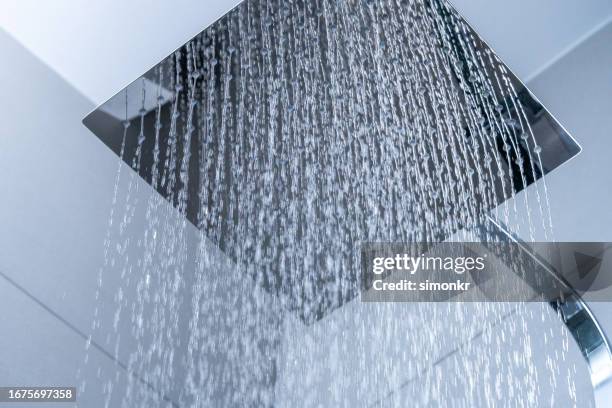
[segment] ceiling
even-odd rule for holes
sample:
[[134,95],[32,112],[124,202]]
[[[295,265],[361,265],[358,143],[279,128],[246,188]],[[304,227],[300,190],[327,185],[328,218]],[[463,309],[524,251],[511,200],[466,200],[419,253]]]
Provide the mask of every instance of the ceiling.
[[[35,0],[0,0],[0,26],[71,84],[95,104],[101,104],[189,39],[237,4],[239,0],[177,0],[173,2],[136,0],[127,1],[109,0],[84,3],[78,0],[58,0],[51,2],[42,2]],[[452,0],[461,13],[469,20],[521,79],[530,79],[609,18],[612,14],[612,3],[608,0],[589,0],[588,5],[574,0],[515,0],[511,2],[483,0]]]

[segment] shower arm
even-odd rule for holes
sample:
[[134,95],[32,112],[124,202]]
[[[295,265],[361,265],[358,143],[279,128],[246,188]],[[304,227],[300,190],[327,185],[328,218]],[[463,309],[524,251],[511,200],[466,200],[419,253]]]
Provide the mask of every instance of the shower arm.
[[570,284],[562,277],[558,271],[539,256],[532,248],[491,216],[487,216],[486,225],[481,228],[481,233],[486,230],[490,235],[492,230],[497,238],[516,244],[522,251],[547,273],[549,278],[554,280],[561,284],[567,292],[562,293],[556,298],[549,301],[550,306],[554,309],[567,329],[571,334],[586,361],[590,374],[590,379],[593,386],[595,402],[597,407],[607,407],[612,397],[612,349],[606,335],[588,305]]

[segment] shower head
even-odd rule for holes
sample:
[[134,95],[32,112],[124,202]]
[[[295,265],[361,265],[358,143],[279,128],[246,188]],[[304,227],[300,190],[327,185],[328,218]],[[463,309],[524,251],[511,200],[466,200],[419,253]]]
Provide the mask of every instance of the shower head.
[[[492,177],[474,205],[484,214],[578,154],[578,144],[445,1],[423,2],[422,9],[394,10],[406,20],[390,21],[390,11],[367,3],[356,3],[355,10],[329,11],[308,0],[267,8],[247,0],[88,115],[83,122],[92,132],[222,250],[242,266],[257,257],[254,268],[267,270],[260,282],[270,292],[285,297],[285,304],[309,324],[358,295],[357,272],[339,273],[322,248],[334,248],[337,253],[369,237],[358,236],[335,214],[333,227],[340,235],[328,234],[325,215],[315,208],[307,221],[301,221],[292,232],[291,242],[280,242],[287,228],[276,214],[303,211],[315,200],[322,200],[320,183],[327,183],[347,198],[332,206],[335,213],[368,212],[370,218],[389,217],[422,227],[421,217],[454,217],[464,205],[456,191],[466,192],[473,178],[454,173],[445,177],[452,187],[443,194],[455,194],[454,208],[435,216],[444,197],[435,197],[420,214],[403,215],[401,207],[383,211],[371,208],[372,195],[358,191],[346,179],[320,180],[313,187],[307,182],[317,174],[301,175],[299,187],[286,181],[296,175],[274,171],[290,161],[300,160],[300,173],[312,171],[314,154],[326,155],[317,166],[327,166],[346,155],[357,167],[361,133],[376,132],[382,137],[380,145],[367,152],[369,161],[388,148],[382,142],[388,136],[401,149],[414,151],[424,164],[405,163],[405,174],[421,164],[420,173],[435,174],[434,158],[447,157],[451,167],[459,159],[468,168],[484,157],[496,157],[498,178]],[[340,18],[348,13],[364,21],[386,20],[389,25],[403,27],[407,32],[388,32],[371,56],[373,60],[360,63],[353,58],[363,58],[374,31],[364,25],[354,30]],[[456,218],[441,230],[410,228],[387,240],[443,240],[473,220]],[[278,247],[302,245],[304,253],[322,255],[305,267],[278,254]],[[313,139],[319,131],[346,141],[342,152],[328,153],[334,146]],[[462,159],[435,140],[439,132],[450,132]],[[446,89],[436,89],[430,78],[434,69],[447,76]],[[387,43],[395,35],[410,46],[396,54]],[[422,52],[424,35],[440,43],[430,55]],[[257,190],[265,189],[267,176],[273,184],[269,203]],[[309,94],[315,92],[325,99],[315,113]],[[361,91],[371,98],[392,98],[390,103],[365,101],[357,96]],[[243,189],[236,177],[248,178],[256,190]],[[321,272],[308,273],[308,294],[304,290],[304,267]],[[349,175],[365,171],[349,165],[342,169]],[[255,221],[254,211],[265,208],[264,221]],[[425,68],[406,68],[399,72],[398,66],[419,63]],[[342,54],[339,44],[359,50]],[[468,145],[474,146],[469,159],[465,150]],[[406,202],[403,209],[423,203]],[[329,293],[329,281],[339,293]],[[339,34],[339,25],[352,32]],[[253,222],[261,222],[259,230],[252,227]],[[401,87],[400,94],[388,88]],[[310,26],[311,32],[298,30]],[[294,30],[290,37],[283,33]]]

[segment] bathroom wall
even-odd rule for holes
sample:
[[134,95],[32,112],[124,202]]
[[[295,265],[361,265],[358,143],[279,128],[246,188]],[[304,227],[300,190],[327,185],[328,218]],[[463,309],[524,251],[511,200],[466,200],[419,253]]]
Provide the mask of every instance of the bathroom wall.
[[[0,338],[0,383],[6,386],[35,385],[75,386],[77,370],[84,368],[84,376],[90,379],[86,393],[78,397],[84,406],[100,406],[104,399],[103,380],[117,375],[126,379],[112,359],[94,348],[90,356],[92,364],[85,366],[85,335],[91,325],[97,268],[101,260],[101,243],[110,204],[109,187],[112,191],[112,179],[91,170],[86,164],[93,162],[110,174],[114,173],[116,159],[99,150],[96,142],[88,139],[78,119],[92,108],[92,104],[0,29],[0,46],[4,60],[0,67],[0,85],[9,96],[0,100],[1,123],[0,129],[0,189],[3,193],[0,215],[0,299],[2,334]],[[96,366],[101,367],[100,380],[96,379]]]
[[[118,288],[122,289],[126,305],[131,306],[136,297],[134,281],[143,277],[140,268],[122,278],[120,263],[125,257],[138,258],[141,254],[134,252],[113,256],[118,259],[117,267],[103,269],[101,290],[96,301],[100,269],[104,261],[104,242],[107,232],[119,162],[117,157],[82,125],[81,120],[93,107],[91,102],[7,34],[0,29],[0,48],[4,60],[0,67],[0,85],[6,97],[0,99],[0,189],[3,193],[0,208],[0,311],[0,326],[0,385],[78,386],[77,380],[87,382],[85,392],[78,396],[80,406],[90,408],[103,406],[108,390],[106,383],[111,380],[115,389],[110,407],[118,407],[126,382],[124,369],[136,347],[132,339],[131,309],[123,312],[115,330],[113,326]],[[258,290],[211,244],[206,251],[215,266],[205,270],[203,274],[215,274],[216,291],[206,292],[207,300],[214,303],[218,314],[235,312],[255,295]],[[122,176],[117,187],[116,225],[125,212],[125,201],[129,188],[136,215],[124,235],[141,240],[147,223],[145,216],[148,200],[153,192],[148,185],[122,164]],[[199,241],[199,233],[188,223],[185,232],[188,257],[185,263],[183,296],[186,300],[180,312],[180,331],[174,340],[182,345],[174,349],[177,362],[186,355],[188,318],[191,314],[191,288],[194,282],[195,246]],[[245,354],[225,355],[221,348],[208,362],[210,370],[222,370],[240,358],[256,367],[262,356]],[[165,395],[175,402],[184,383],[185,372],[179,363]],[[101,327],[94,332],[88,365],[84,363],[86,338],[90,334],[96,305],[102,305],[99,311]],[[181,218],[163,199],[158,215],[171,225],[181,225]],[[265,293],[260,292],[257,306],[249,306],[252,313],[274,313],[274,307]],[[219,342],[230,334],[214,323],[200,328],[219,337]],[[231,330],[231,336],[242,337],[244,325],[238,325]],[[116,254],[116,238],[111,236],[113,244],[108,251]],[[153,259],[153,267],[162,263],[161,255]]]

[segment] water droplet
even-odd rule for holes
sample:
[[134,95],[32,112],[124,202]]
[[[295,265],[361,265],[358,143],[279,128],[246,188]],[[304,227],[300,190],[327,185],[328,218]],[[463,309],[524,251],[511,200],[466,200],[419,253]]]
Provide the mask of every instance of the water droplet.
[[512,118],[507,118],[506,117],[505,122],[509,127],[514,128],[520,127],[518,121]]

